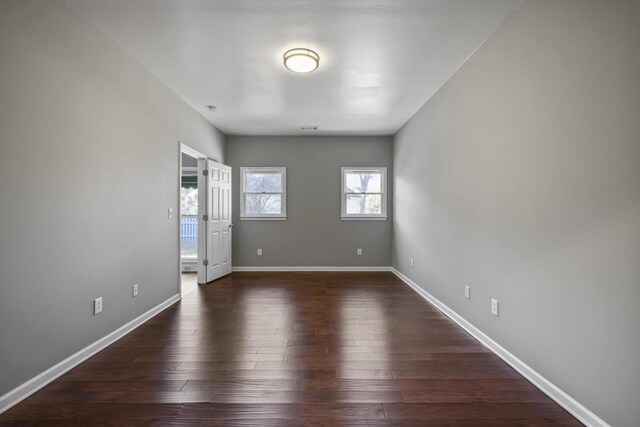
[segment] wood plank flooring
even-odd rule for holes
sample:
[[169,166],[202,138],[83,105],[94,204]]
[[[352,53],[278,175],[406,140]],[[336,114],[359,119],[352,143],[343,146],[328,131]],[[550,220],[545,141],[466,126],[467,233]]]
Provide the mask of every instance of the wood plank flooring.
[[184,299],[1,416],[0,425],[75,425],[284,426],[464,426],[581,425],[575,419],[390,273],[318,273],[236,273],[187,294]]

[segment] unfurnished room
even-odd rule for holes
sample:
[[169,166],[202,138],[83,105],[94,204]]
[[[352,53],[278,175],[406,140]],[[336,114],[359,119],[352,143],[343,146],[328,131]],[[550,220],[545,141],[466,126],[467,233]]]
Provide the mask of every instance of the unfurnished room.
[[0,426],[421,426],[640,426],[640,0],[0,0]]

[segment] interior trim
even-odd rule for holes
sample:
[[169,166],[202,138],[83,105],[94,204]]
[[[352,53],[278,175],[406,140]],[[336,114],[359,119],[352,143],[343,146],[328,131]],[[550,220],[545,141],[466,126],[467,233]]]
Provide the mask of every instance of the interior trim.
[[181,299],[180,294],[176,294],[170,298],[100,339],[91,344],[65,359],[0,397],[0,414],[6,411],[53,381],[76,366],[118,340]]
[[611,426],[591,411],[521,360],[461,316],[396,269],[392,267],[391,271],[415,291],[461,327],[486,347],[503,360],[534,385],[584,424],[588,426],[609,427]]
[[383,271],[387,272],[392,271],[392,267],[388,266],[342,266],[344,267],[336,266],[287,266],[289,267],[281,266],[237,266],[232,268],[232,272],[284,272],[289,271],[296,272],[294,271],[305,272],[335,271],[348,272],[379,272]]
[[[248,267],[233,267],[234,272],[318,271],[371,272],[389,271],[393,273],[417,293],[465,330],[486,347],[503,360],[539,389],[587,426],[610,427],[606,422],[499,344],[464,318],[393,267],[369,266],[354,267],[314,266],[286,267],[252,266]],[[110,345],[167,308],[180,300],[180,294],[177,294],[95,342],[74,354],[0,397],[0,413],[3,413],[95,354]]]

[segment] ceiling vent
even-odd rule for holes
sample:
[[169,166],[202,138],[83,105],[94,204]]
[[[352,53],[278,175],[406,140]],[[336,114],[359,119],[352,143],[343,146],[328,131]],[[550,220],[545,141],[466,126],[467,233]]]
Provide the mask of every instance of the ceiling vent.
[[312,126],[301,126],[300,130],[301,129],[303,131],[316,131],[318,130],[318,126],[316,125]]

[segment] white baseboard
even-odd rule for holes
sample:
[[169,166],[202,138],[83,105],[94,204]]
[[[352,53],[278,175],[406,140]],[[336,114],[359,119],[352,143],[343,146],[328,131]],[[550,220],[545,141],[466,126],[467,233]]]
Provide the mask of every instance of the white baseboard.
[[180,300],[180,294],[177,294],[141,315],[109,334],[72,355],[0,397],[0,414],[6,411],[39,390],[76,366],[132,331],[145,322],[175,303]]
[[[469,322],[396,269],[392,267],[233,267],[233,271],[243,272],[274,271],[317,271],[370,272],[391,271],[415,291],[512,367],[519,373],[584,424],[588,426],[611,427],[606,422],[541,375]],[[99,340],[93,343],[0,397],[0,414],[4,412],[98,352],[104,349],[168,307],[180,300],[181,295],[177,294],[153,308]]]
[[391,271],[424,298],[475,338],[512,367],[524,377],[580,421],[587,426],[610,427],[606,422],[544,377],[465,319],[392,266]]
[[233,272],[297,272],[319,272],[323,271],[334,272],[379,272],[383,271],[387,272],[392,271],[392,268],[388,266],[347,266],[343,267],[333,266],[288,266],[290,267],[282,266],[239,266],[231,268]]

